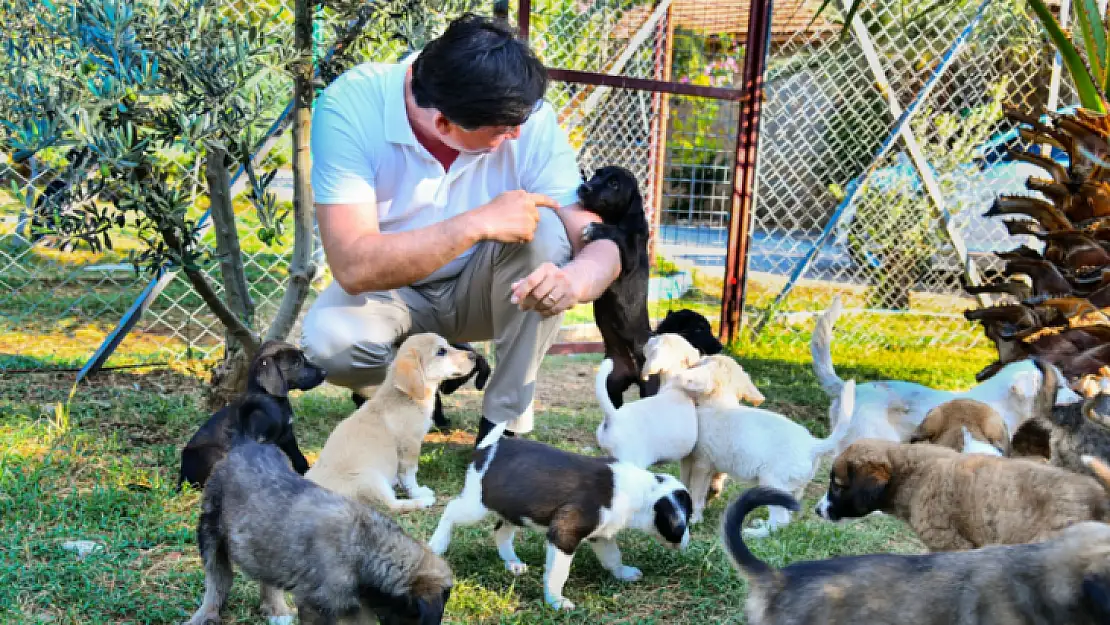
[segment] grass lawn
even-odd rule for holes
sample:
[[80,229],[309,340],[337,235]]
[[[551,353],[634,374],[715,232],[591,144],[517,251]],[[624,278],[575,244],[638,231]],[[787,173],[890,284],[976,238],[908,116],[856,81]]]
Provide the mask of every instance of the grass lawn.
[[[194,535],[199,494],[174,492],[178,449],[203,419],[195,377],[164,370],[149,374],[117,373],[101,376],[81,388],[65,410],[69,381],[62,376],[40,375],[9,378],[0,385],[0,623],[167,623],[183,621],[199,604],[203,581]],[[502,567],[491,538],[492,519],[472,528],[457,528],[448,556],[458,581],[448,608],[449,623],[619,622],[624,623],[740,623],[745,584],[731,568],[716,535],[721,510],[745,486],[731,482],[723,497],[712,503],[687,552],[671,552],[632,530],[619,536],[626,563],[643,569],[644,579],[631,585],[615,581],[585,547],[577,555],[564,593],[580,607],[571,613],[555,614],[542,603],[543,536],[529,530],[517,535],[517,552],[532,568],[516,579]],[[838,526],[815,518],[810,509],[827,483],[823,473],[809,488],[800,521],[752,548],[776,566],[801,559],[887,551],[916,552],[922,547],[900,522],[875,518]],[[564,448],[595,452],[593,431],[600,418],[591,386],[598,356],[548,357],[538,386],[536,438]],[[737,356],[769,399],[769,404],[825,436],[827,403],[811,372],[805,337],[740,347]],[[985,349],[852,349],[844,341],[834,354],[841,376],[865,380],[892,376],[950,388],[970,386],[973,373],[991,359]],[[438,495],[437,507],[398,518],[418,539],[428,539],[447,499],[460,491],[481,397],[469,387],[446,399],[449,416],[466,431],[430,435],[423,449],[420,476]],[[351,409],[347,394],[332,386],[296,397],[298,435],[312,460],[334,424]],[[259,623],[257,587],[238,576],[224,619],[231,623]],[[81,560],[61,544],[76,538],[100,541],[106,548]]]

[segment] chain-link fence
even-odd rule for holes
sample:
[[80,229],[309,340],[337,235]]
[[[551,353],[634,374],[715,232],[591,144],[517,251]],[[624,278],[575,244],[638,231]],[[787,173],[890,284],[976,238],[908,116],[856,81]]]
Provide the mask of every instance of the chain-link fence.
[[[822,0],[775,2],[760,146],[759,183],[748,265],[747,327],[760,326],[764,338],[808,334],[810,313],[824,309],[833,293],[844,295],[848,313],[838,329],[870,343],[973,341],[980,337],[959,314],[974,302],[960,295],[961,266],[947,231],[957,232],[983,274],[998,270],[989,252],[1016,246],[999,225],[980,216],[997,192],[1020,190],[1028,170],[1001,157],[1003,147],[1015,141],[1000,114],[999,101],[1036,110],[1048,104],[1052,55],[1023,0],[995,0],[988,8],[909,126],[952,221],[946,230],[902,139],[876,168],[866,189],[832,227],[831,218],[899,118],[896,110],[909,106],[979,8],[979,2],[949,2],[950,8],[916,16],[899,0],[872,1],[858,17],[860,27],[840,39],[842,17],[833,1],[818,19],[812,15]],[[691,306],[715,318],[732,200],[737,104],[727,101],[556,81],[549,92],[586,168],[622,163],[639,176],[656,230],[656,252],[703,277],[709,295],[676,297],[653,308],[657,317],[666,307]],[[36,198],[50,189],[50,162],[23,162],[3,168],[4,187],[30,191],[24,204],[9,192],[0,197],[0,318],[5,324],[0,346],[0,371],[82,366],[154,282],[126,263],[127,240],[112,250],[60,249],[50,237],[31,236]],[[736,85],[747,29],[748,0],[703,1],[538,0],[531,3],[530,40],[544,61],[554,67],[714,86]],[[107,365],[211,356],[222,342],[222,329],[184,278],[171,273]],[[263,321],[273,316],[287,275],[291,234],[279,245],[264,242],[252,208],[241,193],[235,202],[251,292]],[[438,33],[452,14],[467,9],[490,14],[492,2],[456,2],[439,13],[397,12],[367,28],[381,28],[360,58],[390,61]],[[271,189],[282,203],[292,199],[288,132],[264,150],[259,170],[277,170]],[[250,20],[258,7],[285,6],[284,14],[269,26],[292,42],[292,1],[245,0],[223,5]],[[319,15],[319,55],[327,55],[336,19],[331,9]],[[203,171],[194,168],[195,216],[204,214]],[[801,265],[826,228],[832,234],[807,266]],[[1074,101],[1064,80],[1058,103]],[[588,306],[566,323],[588,321]],[[218,268],[208,272],[218,286]],[[404,30],[402,41],[388,36]]]
[[[1038,113],[1049,105],[1052,54],[1024,0],[947,3],[948,9],[917,15],[909,3],[885,0],[866,3],[846,39],[839,39],[840,24],[801,30],[771,50],[760,150],[759,195],[753,222],[746,309],[749,324],[765,339],[809,333],[812,313],[822,311],[836,292],[845,302],[846,314],[838,326],[839,340],[875,345],[903,346],[983,341],[982,334],[963,319],[961,312],[977,305],[961,288],[965,270],[958,242],[980,276],[990,279],[1001,269],[992,253],[1029,242],[1008,235],[999,220],[982,216],[999,193],[1023,193],[1025,179],[1039,170],[1004,158],[1004,151],[1021,141],[1002,115],[1003,104]],[[871,163],[901,116],[932,78],[936,82],[888,153]],[[844,202],[867,169],[872,168],[866,184],[852,202]],[[828,21],[844,23],[835,1],[829,5]],[[1066,83],[1057,102],[1073,102]],[[957,38],[969,27],[964,45],[954,48]]]

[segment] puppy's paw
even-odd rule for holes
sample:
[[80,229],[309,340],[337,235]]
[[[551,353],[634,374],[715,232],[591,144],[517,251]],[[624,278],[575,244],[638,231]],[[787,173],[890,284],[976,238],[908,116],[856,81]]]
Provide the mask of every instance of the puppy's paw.
[[433,490],[425,486],[418,486],[409,494],[412,498],[426,504],[427,507],[435,504],[435,494]]
[[572,610],[576,608],[575,604],[565,597],[547,597],[546,600],[548,604],[554,609],[559,610]]
[[695,525],[701,523],[703,520],[703,514],[701,510],[696,510],[691,516],[689,520],[689,525]]
[[220,625],[221,621],[220,615],[217,613],[208,612],[206,613],[196,613],[191,619],[182,625]]
[[629,566],[622,566],[618,571],[614,572],[614,575],[618,580],[626,582],[635,582],[640,580],[643,576],[642,572],[638,568]]
[[446,551],[450,542],[450,536],[445,533],[443,533],[436,531],[428,542],[429,548],[437,555],[443,555]]
[[508,571],[514,575],[518,576],[524,574],[527,570],[527,564],[524,563],[518,560],[519,561],[507,562],[506,561],[505,566]]

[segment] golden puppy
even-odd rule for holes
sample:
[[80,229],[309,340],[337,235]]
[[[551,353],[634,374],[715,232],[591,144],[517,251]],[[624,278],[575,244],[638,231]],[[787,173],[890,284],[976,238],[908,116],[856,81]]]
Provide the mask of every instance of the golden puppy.
[[998,456],[1010,456],[1010,438],[1007,426],[1001,415],[989,405],[983,402],[971,399],[962,398],[945,402],[931,409],[909,439],[910,443],[924,442],[943,446],[965,453],[983,453]]
[[1013,544],[1040,541],[1077,522],[1110,520],[1109,486],[1100,460],[1085,457],[1084,462],[1099,475],[1099,480],[1041,463],[977,454],[966,455],[938,445],[914,445],[867,439],[852,444],[835,459],[831,470],[829,490],[816,507],[817,515],[830,520],[864,516],[878,509],[908,523],[931,551],[946,551],[977,548],[991,544]]
[[[405,511],[427,507],[435,503],[434,491],[418,484],[416,478],[421,444],[432,424],[436,389],[443,380],[464,376],[476,365],[475,353],[454,348],[438,335],[425,333],[411,336],[402,343],[382,385],[378,387],[372,398],[336,426],[329,436],[315,464],[305,475],[309,480],[355,500],[383,504],[393,511]],[[411,499],[398,499],[392,487],[399,481]]]

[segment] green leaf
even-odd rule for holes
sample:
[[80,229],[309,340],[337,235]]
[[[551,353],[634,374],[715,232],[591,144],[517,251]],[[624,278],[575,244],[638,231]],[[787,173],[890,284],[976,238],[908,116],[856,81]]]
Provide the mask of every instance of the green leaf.
[[1083,38],[1084,46],[1097,85],[1105,85],[1107,65],[1107,47],[1105,30],[1096,0],[1079,0],[1076,5],[1076,12],[1079,25],[1079,30]]
[[1083,107],[1101,113],[1107,113],[1107,106],[1104,95],[1096,85],[1091,74],[1078,51],[1061,27],[1043,0],[1028,0],[1030,6],[1036,14],[1042,25],[1060,54],[1064,64],[1073,80],[1080,98],[1080,102]]

